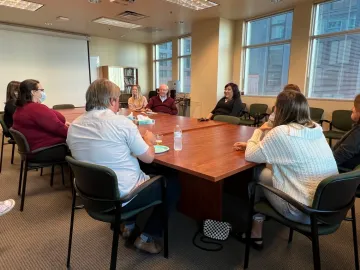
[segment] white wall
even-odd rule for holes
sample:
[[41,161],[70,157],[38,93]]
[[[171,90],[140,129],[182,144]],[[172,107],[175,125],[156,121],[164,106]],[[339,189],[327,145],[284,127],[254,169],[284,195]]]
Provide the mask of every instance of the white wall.
[[138,68],[138,74],[139,84],[142,88],[143,94],[146,94],[149,90],[153,90],[151,76],[152,69],[150,69],[152,62],[152,58],[150,53],[151,45],[145,44],[122,41],[116,40],[97,37],[91,37],[90,42],[90,57],[99,57],[99,66],[112,66],[131,67]]
[[71,103],[77,106],[84,106],[85,102],[85,93],[89,83],[88,55],[87,54],[87,42],[84,38],[78,39],[52,35],[47,35],[38,31],[30,32],[28,29],[23,33],[20,28],[13,28],[12,31],[0,29],[0,104],[5,103],[7,84],[13,80],[22,81],[26,79],[35,79],[40,81],[47,94],[47,98],[45,104],[50,107],[56,104]]

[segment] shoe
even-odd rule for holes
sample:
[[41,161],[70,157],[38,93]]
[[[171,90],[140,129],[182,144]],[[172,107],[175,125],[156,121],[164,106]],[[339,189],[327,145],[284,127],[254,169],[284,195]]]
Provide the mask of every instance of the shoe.
[[[263,242],[263,238],[262,237],[260,238],[250,238],[251,244],[253,248],[259,251],[261,251],[262,250],[264,246]],[[241,232],[239,233],[237,233],[233,234],[233,238],[234,237],[239,241],[245,244],[246,244],[246,234]],[[262,243],[259,243],[260,242]]]
[[157,254],[161,252],[162,248],[162,247],[153,240],[151,242],[147,242],[143,241],[139,236],[134,243],[135,247],[140,250],[151,254]]
[[124,223],[123,222],[120,226],[120,230],[122,235],[122,238],[125,240],[129,238],[133,230],[131,230],[126,227]]
[[0,202],[0,216],[1,216],[9,212],[15,205],[15,201],[13,199],[10,199]]

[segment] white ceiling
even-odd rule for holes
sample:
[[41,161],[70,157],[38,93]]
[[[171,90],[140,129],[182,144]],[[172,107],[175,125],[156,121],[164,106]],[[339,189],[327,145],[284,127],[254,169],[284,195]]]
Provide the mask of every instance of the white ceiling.
[[[153,43],[166,40],[175,37],[191,33],[191,26],[193,22],[209,18],[222,17],[228,19],[243,19],[261,15],[293,7],[297,3],[313,0],[287,0],[274,4],[269,0],[213,0],[219,4],[219,6],[201,11],[193,11],[168,2],[163,0],[135,0],[135,3],[124,4],[121,0],[116,0],[120,3],[110,3],[109,0],[104,0],[99,4],[92,4],[85,0],[29,0],[46,5],[35,12],[26,11],[17,9],[0,6],[0,22],[44,28],[89,35],[145,43]],[[91,22],[93,20],[100,17],[114,18],[120,13],[127,10],[137,12],[148,16],[147,18],[134,22],[145,27],[160,28],[161,31],[150,33],[137,29],[129,30],[111,26],[102,25]],[[71,21],[65,22],[59,22],[55,20],[59,16],[69,17]],[[51,26],[44,24],[48,22],[52,23]],[[183,24],[179,24],[178,21],[183,21]]]

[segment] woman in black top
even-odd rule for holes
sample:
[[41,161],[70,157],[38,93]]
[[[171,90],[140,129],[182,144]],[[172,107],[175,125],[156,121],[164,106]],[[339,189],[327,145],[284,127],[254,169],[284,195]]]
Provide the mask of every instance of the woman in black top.
[[213,119],[215,115],[227,115],[231,116],[240,117],[242,114],[242,104],[240,96],[240,92],[238,87],[239,86],[233,83],[229,83],[225,86],[224,93],[224,97],[219,100],[216,106],[212,111],[207,117],[207,119]]
[[8,84],[7,89],[6,101],[4,111],[4,121],[7,127],[11,128],[13,124],[13,114],[15,113],[16,107],[15,103],[18,95],[19,91],[20,82],[16,81],[12,81]]

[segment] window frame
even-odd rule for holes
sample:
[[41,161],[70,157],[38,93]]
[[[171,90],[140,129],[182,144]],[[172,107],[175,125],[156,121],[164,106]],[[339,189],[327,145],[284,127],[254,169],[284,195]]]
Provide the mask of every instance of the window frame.
[[[312,65],[311,65],[314,60],[314,54],[313,56],[314,48],[314,41],[339,36],[344,36],[354,34],[360,34],[360,27],[358,28],[323,34],[315,34],[317,25],[316,24],[316,16],[318,11],[317,9],[320,4],[326,3],[326,0],[321,2],[317,2],[313,4],[312,11],[312,15],[310,31],[309,36],[309,42],[307,62],[306,69],[306,80],[305,85],[304,94],[308,99],[313,100],[320,100],[324,101],[328,100],[333,101],[340,100],[338,97],[333,98],[327,97],[322,98],[320,97],[310,97],[310,83],[314,77],[311,72]],[[340,98],[344,101],[351,101],[354,99]]]
[[[155,85],[154,87],[156,90],[159,86],[159,79],[160,73],[157,69],[157,63],[159,63],[159,67],[162,66],[164,65],[161,65],[167,62],[167,61],[171,61],[172,64],[173,47],[172,50],[172,52],[170,57],[164,58],[158,58],[157,60],[157,50],[159,50],[159,47],[165,44],[170,43],[172,44],[172,40],[168,40],[163,42],[154,44],[153,51],[153,56],[154,54],[153,60],[154,58],[153,62],[154,76],[155,76],[154,81]],[[171,65],[171,69],[172,71],[172,67]],[[160,51],[159,54],[160,56]]]
[[[191,35],[185,35],[187,36],[182,36],[178,38],[178,55],[177,59],[178,63],[178,77],[181,82],[180,94],[181,93],[186,93],[188,92],[184,92],[182,77],[182,71],[181,67],[182,67],[181,63],[183,59],[189,59],[190,63],[190,73],[191,71],[191,65],[192,47],[192,39]],[[190,37],[191,39],[191,52],[188,54],[183,54],[182,56],[182,40]],[[189,93],[191,93],[191,82],[190,85],[190,89]],[[191,72],[190,74],[190,79],[191,77]]]
[[[291,45],[293,30],[293,26],[294,20],[292,20],[291,31],[291,39],[278,40],[264,43],[260,43],[255,45],[247,45],[247,40],[249,34],[247,30],[248,23],[259,20],[283,14],[290,13],[290,12],[294,15],[294,9],[288,9],[282,11],[268,14],[261,16],[248,19],[244,21],[243,28],[243,40],[242,44],[241,56],[242,54],[241,75],[241,86],[243,90],[245,96],[252,97],[265,97],[272,98],[276,96],[272,95],[258,95],[246,94],[245,87],[245,83],[246,67],[248,59],[247,58],[247,52],[246,54],[247,49],[261,48],[279,45],[284,45],[289,44],[290,46],[289,62],[288,75],[289,76],[290,65],[291,51]],[[275,26],[284,25],[286,26],[286,24],[275,24]],[[273,29],[270,27],[270,31]]]

